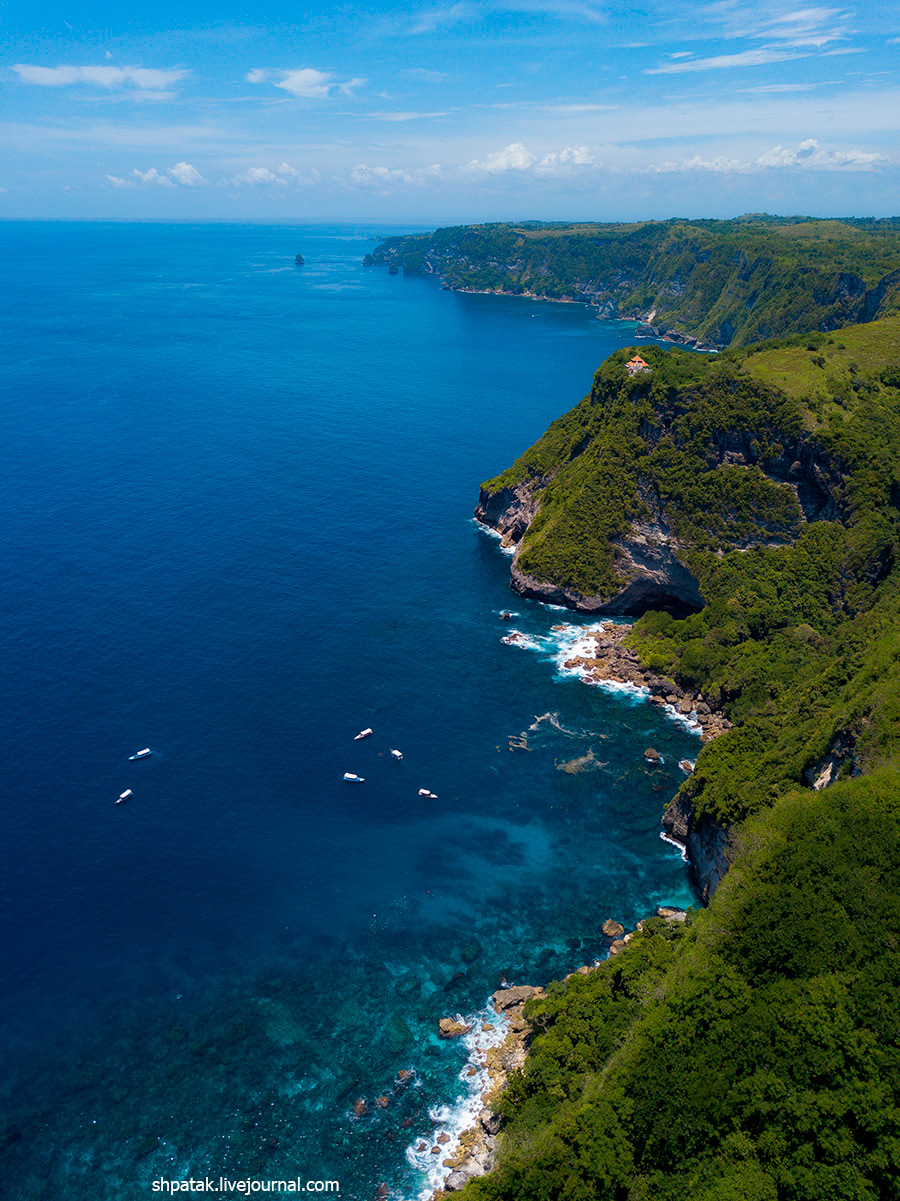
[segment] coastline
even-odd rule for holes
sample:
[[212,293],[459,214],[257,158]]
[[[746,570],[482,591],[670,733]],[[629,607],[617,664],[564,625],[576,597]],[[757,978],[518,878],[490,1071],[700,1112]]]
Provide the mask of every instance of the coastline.
[[448,283],[438,272],[432,268],[426,273],[436,276],[441,282],[442,290],[477,295],[490,295],[526,299],[558,304],[577,304],[596,311],[596,319],[636,323],[635,338],[639,340],[655,339],[675,345],[679,345],[698,352],[715,354],[724,349],[724,345],[707,342],[669,327],[656,326],[651,323],[654,313],[614,313],[607,311],[609,306],[574,296],[553,297],[529,290],[518,292],[501,288],[478,288]]
[[[455,1145],[441,1163],[445,1173],[438,1187],[424,1195],[423,1201],[445,1201],[463,1189],[470,1180],[486,1175],[496,1164],[499,1140],[502,1136],[503,1119],[496,1107],[512,1073],[524,1067],[534,1029],[524,1014],[525,1005],[530,999],[546,996],[546,986],[520,985],[497,990],[491,997],[491,1006],[507,1029],[503,1040],[486,1051],[475,1048],[469,1059],[469,1072],[483,1071],[486,1086],[480,1094],[480,1104],[476,1119],[459,1133]],[[619,954],[644,927],[647,917],[629,931],[616,919],[607,919],[601,927],[608,944],[606,956],[589,964],[583,964],[563,977],[562,983],[568,983],[573,977],[589,975],[601,968],[605,962]],[[689,917],[686,910],[659,906],[652,916],[668,922],[685,923]]]

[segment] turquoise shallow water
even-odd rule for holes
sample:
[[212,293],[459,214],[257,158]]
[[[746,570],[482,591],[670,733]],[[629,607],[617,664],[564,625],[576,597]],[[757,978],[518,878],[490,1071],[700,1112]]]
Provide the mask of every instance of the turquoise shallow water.
[[[656,904],[691,899],[682,859],[659,839],[658,813],[679,782],[678,759],[697,750],[695,736],[636,698],[587,687],[559,667],[582,619],[511,597],[506,555],[470,518],[480,480],[500,471],[588,389],[593,369],[633,332],[578,307],[443,292],[437,283],[361,268],[375,230],[218,226],[8,224],[1,227],[3,467],[4,654],[2,944],[5,1024],[0,1189],[11,1198],[117,1199],[143,1196],[159,1175],[339,1178],[344,1196],[369,1199],[383,1181],[394,1198],[419,1196],[430,1178],[411,1146],[457,1124],[467,1048],[436,1038],[439,1017],[477,1012],[500,981],[544,981],[602,953],[599,925],[610,914],[631,924]],[[591,749],[600,767],[583,774],[559,769]],[[502,643],[512,623],[527,636],[524,646]],[[666,762],[651,769],[641,754],[651,744]],[[147,745],[154,755],[135,764],[127,756]]]

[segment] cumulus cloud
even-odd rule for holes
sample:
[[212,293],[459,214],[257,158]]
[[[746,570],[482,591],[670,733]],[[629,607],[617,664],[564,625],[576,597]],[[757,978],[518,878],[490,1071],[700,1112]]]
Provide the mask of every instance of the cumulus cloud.
[[319,183],[321,178],[319,171],[314,168],[306,172],[299,171],[286,162],[281,162],[272,170],[266,167],[256,166],[249,167],[223,182],[238,186],[262,187],[271,186],[286,188],[290,186],[312,186]]
[[815,139],[807,139],[795,149],[776,146],[749,162],[723,156],[706,159],[699,155],[677,161],[668,161],[639,169],[641,173],[659,174],[689,172],[708,172],[718,174],[748,174],[775,169],[838,170],[872,170],[886,161],[882,155],[857,149],[837,150],[823,150]]
[[350,95],[367,81],[363,78],[354,78],[342,81],[335,79],[333,73],[308,67],[290,70],[261,68],[253,69],[247,73],[246,80],[252,83],[270,83],[299,99],[325,99],[333,96]]
[[156,168],[152,168],[146,172],[142,172],[136,168],[131,173],[132,177],[144,186],[148,186],[175,187],[177,185],[167,175],[163,175],[158,172]]
[[173,188],[177,186],[189,187],[208,186],[208,182],[195,167],[183,161],[168,169],[164,174],[154,167],[146,171],[142,171],[136,168],[132,169],[127,178],[106,174],[105,178],[114,188],[156,187]]
[[559,167],[594,165],[594,158],[586,145],[576,147],[567,147],[557,152],[550,152],[543,157],[538,166],[538,170],[549,170]]
[[138,89],[163,90],[190,74],[186,69],[152,69],[136,67],[90,66],[62,65],[55,67],[48,67],[20,64],[14,64],[13,69],[24,83],[48,87],[58,87],[85,84],[111,89],[132,86]]
[[538,175],[546,175],[568,173],[572,168],[582,166],[598,166],[587,146],[571,146],[547,152],[540,158],[521,143],[513,143],[481,160],[475,159],[460,169],[464,172],[478,174],[500,174],[508,172],[532,172]]
[[532,167],[537,160],[536,156],[528,151],[523,143],[513,143],[481,160],[476,159],[471,161],[465,169],[471,172],[480,173],[500,174],[509,171],[525,171]]
[[178,185],[189,187],[208,186],[208,182],[194,166],[183,161],[168,169],[167,173]]
[[380,188],[386,190],[395,185],[412,185],[421,186],[442,176],[443,170],[439,163],[422,168],[391,168],[383,166],[371,167],[363,163],[354,167],[349,174],[349,179],[352,183],[363,186]]

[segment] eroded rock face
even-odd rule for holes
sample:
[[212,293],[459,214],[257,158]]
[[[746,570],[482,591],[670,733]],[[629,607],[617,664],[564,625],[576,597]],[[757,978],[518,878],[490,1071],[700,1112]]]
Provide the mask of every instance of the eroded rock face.
[[519,541],[536,515],[539,502],[537,493],[550,479],[536,479],[522,482],[513,488],[504,488],[490,494],[481,488],[475,515],[478,521],[502,533],[504,545],[511,545]]
[[805,782],[817,790],[823,789],[834,783],[845,766],[849,766],[851,774],[857,774],[858,770],[855,765],[854,754],[855,739],[850,731],[840,731],[834,738],[825,755],[822,759],[808,767],[804,773]]
[[690,861],[691,871],[704,903],[709,901],[731,864],[732,852],[730,831],[703,816],[697,819],[690,800],[677,795],[664,812],[662,824],[667,835],[685,847]]

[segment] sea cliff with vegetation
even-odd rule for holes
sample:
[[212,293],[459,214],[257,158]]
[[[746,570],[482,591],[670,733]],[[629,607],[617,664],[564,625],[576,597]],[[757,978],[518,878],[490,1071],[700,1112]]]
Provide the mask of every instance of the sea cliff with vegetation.
[[409,274],[437,273],[451,289],[510,294],[595,305],[599,316],[641,320],[639,332],[701,347],[740,345],[793,332],[828,331],[851,323],[868,321],[900,310],[900,220],[783,218],[757,214],[726,221],[679,219],[630,223],[491,224],[442,228],[431,233],[387,238],[365,261]]
[[826,332],[783,337],[711,357],[644,346],[645,369],[627,369],[636,348],[617,352],[598,369],[590,394],[506,471],[483,485],[476,514],[514,547],[511,584],[516,591],[588,612],[636,617],[628,636],[597,644],[598,671],[630,670],[632,679],[662,681],[721,719],[663,818],[668,832],[687,846],[706,907],[681,923],[650,919],[606,963],[550,985],[525,1005],[530,1053],[493,1106],[500,1120],[493,1171],[465,1185],[464,1201],[565,1198],[619,1201],[866,1201],[897,1196],[900,1161],[900,721],[900,316]]

